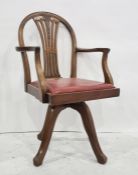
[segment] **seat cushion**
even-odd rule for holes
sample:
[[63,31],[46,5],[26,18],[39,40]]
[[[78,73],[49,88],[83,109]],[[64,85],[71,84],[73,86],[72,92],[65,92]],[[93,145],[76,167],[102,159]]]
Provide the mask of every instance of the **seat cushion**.
[[101,90],[114,88],[115,87],[111,84],[95,81],[83,79],[75,78],[59,78],[57,79],[53,78],[51,79],[47,79],[46,82],[48,89],[49,92],[53,94],[69,93],[76,92],[90,91],[97,90]]

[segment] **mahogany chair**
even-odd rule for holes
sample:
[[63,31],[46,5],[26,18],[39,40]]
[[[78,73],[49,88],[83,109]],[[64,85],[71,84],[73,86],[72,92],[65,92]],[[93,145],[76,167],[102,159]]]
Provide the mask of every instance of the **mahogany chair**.
[[[38,135],[38,139],[41,140],[40,147],[36,155],[33,160],[35,166],[41,165],[48,148],[52,133],[58,114],[64,109],[69,107],[79,112],[81,116],[84,127],[88,135],[91,146],[96,156],[98,162],[102,164],[106,163],[107,159],[100,146],[98,141],[93,119],[90,110],[85,101],[92,100],[114,97],[119,96],[119,89],[114,86],[112,77],[107,64],[107,59],[110,49],[106,48],[93,48],[91,49],[77,48],[75,33],[69,23],[63,18],[55,14],[47,12],[36,12],[31,14],[24,18],[19,27],[19,31],[18,35],[19,39],[19,47],[15,47],[17,51],[21,52],[24,70],[24,79],[25,91],[30,94],[37,98],[40,102],[49,104],[47,112],[45,121],[43,127],[41,131]],[[103,52],[102,61],[102,66],[105,82],[101,82],[84,79],[80,79],[76,77],[77,67],[77,52]],[[59,71],[58,67],[57,54],[57,35],[59,23],[61,23],[66,27],[70,34],[71,38],[72,46],[71,71],[70,78],[62,78]],[[25,25],[29,20],[33,20],[36,25],[40,35],[42,43],[43,54],[44,64],[44,70],[42,67],[40,59],[40,47],[25,46],[24,39],[24,34],[23,34]],[[32,82],[31,80],[30,69],[27,52],[29,51],[33,51],[35,55],[35,64],[38,80]]]

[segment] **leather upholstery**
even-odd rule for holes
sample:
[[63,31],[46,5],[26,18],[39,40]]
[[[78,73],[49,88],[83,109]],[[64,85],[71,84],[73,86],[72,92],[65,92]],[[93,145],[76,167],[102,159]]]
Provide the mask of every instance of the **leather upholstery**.
[[[46,84],[48,88],[48,91],[53,94],[69,93],[76,92],[90,91],[97,90],[101,90],[114,88],[115,87],[111,84],[95,81],[83,79],[73,78],[51,78],[53,79],[48,79],[46,80]],[[36,87],[36,82],[32,82],[32,86],[34,83]],[[38,87],[38,84],[37,85]]]

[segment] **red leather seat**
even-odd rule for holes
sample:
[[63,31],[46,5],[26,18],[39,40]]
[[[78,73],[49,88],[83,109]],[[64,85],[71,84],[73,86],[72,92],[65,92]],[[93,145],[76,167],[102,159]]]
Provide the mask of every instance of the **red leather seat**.
[[[97,90],[110,89],[115,87],[111,84],[95,81],[83,79],[75,78],[60,78],[56,79],[54,78],[52,79],[47,79],[46,82],[48,89],[49,92],[53,94],[69,93],[73,92],[77,92],[90,91]],[[32,85],[34,83],[33,81]]]

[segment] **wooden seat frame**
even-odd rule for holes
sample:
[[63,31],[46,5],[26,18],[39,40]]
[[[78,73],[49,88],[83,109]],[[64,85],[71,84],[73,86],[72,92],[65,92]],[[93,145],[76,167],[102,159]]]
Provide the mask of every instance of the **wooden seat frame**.
[[[45,155],[48,148],[49,144],[57,117],[60,112],[66,108],[69,107],[79,112],[81,116],[84,127],[87,133],[92,147],[96,156],[98,162],[102,164],[106,163],[107,159],[100,146],[98,141],[94,124],[91,113],[85,101],[119,96],[119,89],[114,87],[115,88],[107,89],[90,91],[55,94],[48,92],[47,81],[46,83],[47,78],[61,78],[58,68],[57,55],[57,45],[56,45],[58,26],[60,22],[66,27],[70,34],[71,38],[72,46],[71,71],[70,78],[76,78],[77,66],[77,52],[99,52],[103,53],[102,60],[102,65],[105,83],[113,84],[113,80],[107,64],[107,60],[110,49],[106,48],[101,48],[87,49],[77,48],[77,44],[75,34],[71,26],[66,20],[59,16],[55,14],[47,12],[36,12],[31,14],[24,18],[19,27],[19,31],[18,35],[19,39],[19,47],[15,47],[17,51],[21,52],[24,70],[24,79],[25,91],[30,94],[34,96],[38,99],[43,103],[49,103],[49,104],[44,124],[42,129],[38,136],[38,139],[41,140],[41,144],[37,154],[36,155],[33,160],[35,166],[38,166],[42,164]],[[40,57],[40,47],[26,47],[24,41],[24,26],[29,20],[33,20],[37,27],[40,34],[43,49],[44,65],[44,71],[42,68]],[[27,51],[34,51],[35,57],[35,62],[36,70],[38,78],[38,86],[33,86],[31,83],[31,79],[30,68],[28,58]]]

